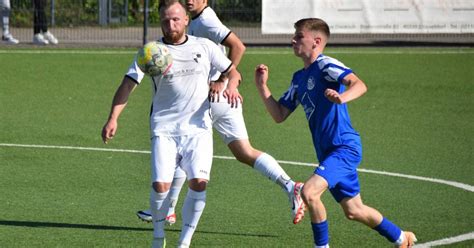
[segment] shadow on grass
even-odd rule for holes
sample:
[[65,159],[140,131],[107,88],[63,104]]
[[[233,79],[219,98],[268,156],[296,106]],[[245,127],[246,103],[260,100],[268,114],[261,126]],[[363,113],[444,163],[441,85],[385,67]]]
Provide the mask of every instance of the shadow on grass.
[[[151,232],[154,230],[151,228],[140,228],[136,227],[116,226],[97,225],[91,224],[81,224],[61,223],[49,222],[27,221],[1,220],[0,221],[0,226],[12,226],[23,227],[46,228],[75,228],[80,229],[103,230],[131,231],[144,231]],[[222,232],[210,231],[204,231],[196,230],[196,233],[215,234],[237,236],[242,236],[265,237],[278,237],[277,235],[263,234],[237,233]],[[176,232],[180,232],[180,228],[172,228],[174,229],[167,228],[166,231]]]

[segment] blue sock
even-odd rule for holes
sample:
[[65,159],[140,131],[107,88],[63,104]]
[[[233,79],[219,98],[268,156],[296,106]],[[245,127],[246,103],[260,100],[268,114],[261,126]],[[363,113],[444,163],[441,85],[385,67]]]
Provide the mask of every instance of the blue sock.
[[325,221],[324,221],[320,223],[311,223],[313,232],[314,239],[314,243],[318,246],[323,246],[328,244],[329,242],[329,236],[328,223],[326,219]]
[[399,238],[402,232],[402,230],[397,226],[384,217],[381,223],[373,229],[379,232],[382,236],[386,237],[389,241],[393,243],[397,241]]

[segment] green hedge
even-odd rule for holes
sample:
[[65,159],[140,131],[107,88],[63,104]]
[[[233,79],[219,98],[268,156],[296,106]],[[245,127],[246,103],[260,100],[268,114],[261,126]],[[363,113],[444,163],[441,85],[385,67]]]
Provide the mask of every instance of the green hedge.
[[[56,26],[67,26],[71,27],[76,26],[90,26],[99,25],[99,0],[56,0],[54,3],[54,18]],[[11,0],[12,10],[10,16],[10,21],[12,26],[20,27],[31,26],[33,22],[33,6],[31,0]],[[121,24],[131,25],[143,23],[143,1],[137,0],[129,0],[127,8],[128,14],[124,20],[127,20]],[[151,23],[159,23],[158,5],[158,1],[151,0],[149,8],[150,8],[149,19]],[[112,16],[125,16],[124,6],[123,1],[114,1]],[[45,9],[48,19],[51,20],[51,1],[48,1]]]
[[[92,26],[99,25],[99,0],[54,0],[54,16],[55,26],[65,27],[84,26]],[[210,5],[215,9],[222,21],[228,24],[238,24],[247,25],[250,23],[259,23],[261,19],[261,1],[249,0],[208,0]],[[126,1],[120,0],[113,0],[112,14],[115,18],[119,16],[123,17],[121,23],[112,25],[141,25],[143,21],[144,0],[128,0],[127,13],[125,17],[124,5]],[[32,0],[11,0],[12,10],[10,18],[11,26],[18,27],[28,27],[32,26],[33,20],[33,9]],[[159,24],[158,0],[149,0],[149,24]],[[51,20],[51,0],[49,0],[45,9],[49,20]]]

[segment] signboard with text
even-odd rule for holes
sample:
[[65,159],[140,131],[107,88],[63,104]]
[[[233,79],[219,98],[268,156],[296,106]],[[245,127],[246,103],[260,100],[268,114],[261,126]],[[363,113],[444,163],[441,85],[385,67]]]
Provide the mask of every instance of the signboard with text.
[[383,33],[387,34],[394,33],[474,33],[474,0],[290,0],[262,0],[262,34],[289,34],[294,32],[293,24],[298,20],[303,18],[314,17],[320,18],[326,21],[330,27],[332,33],[345,33],[349,34],[368,33]]

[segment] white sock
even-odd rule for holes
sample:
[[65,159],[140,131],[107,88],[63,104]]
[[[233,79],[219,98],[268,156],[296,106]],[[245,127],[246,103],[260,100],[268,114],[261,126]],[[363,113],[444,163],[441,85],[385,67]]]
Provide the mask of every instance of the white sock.
[[289,194],[293,188],[294,183],[273,157],[266,153],[262,153],[255,161],[254,168],[258,171],[263,175],[279,185]]
[[205,207],[206,201],[206,191],[198,192],[188,188],[188,192],[183,206],[182,213],[182,219],[183,221],[181,234],[179,239],[179,243],[183,245],[190,245],[192,237],[197,227],[200,218]]
[[151,189],[150,198],[150,208],[152,216],[153,222],[153,229],[154,227],[153,236],[155,238],[163,238],[165,237],[165,233],[164,229],[165,225],[165,217],[166,209],[165,209],[169,204],[169,198],[167,198],[169,191],[161,193],[157,193],[154,189]]
[[3,31],[3,35],[5,35],[9,34],[9,24],[10,8],[4,8],[4,6],[0,7],[0,12],[2,25]]
[[169,207],[167,212],[167,216],[171,215],[171,214],[175,213],[175,209],[179,196],[181,190],[186,180],[186,176],[184,173],[184,177],[176,177],[177,175],[175,172],[175,176],[173,179],[171,187],[168,195],[169,195],[170,202]]
[[2,20],[3,26],[2,24],[3,30],[3,34],[4,36],[8,34],[9,34],[9,18],[8,16],[4,16],[3,15]]

